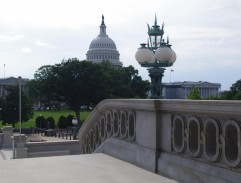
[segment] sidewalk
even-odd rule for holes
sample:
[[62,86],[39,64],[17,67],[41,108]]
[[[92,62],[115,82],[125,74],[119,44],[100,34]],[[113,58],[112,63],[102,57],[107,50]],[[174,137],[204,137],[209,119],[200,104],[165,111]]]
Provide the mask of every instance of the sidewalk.
[[[71,141],[68,139],[55,137],[43,136],[40,134],[28,134],[27,137],[27,142],[38,142],[55,141]],[[12,153],[12,148],[1,148],[0,151],[0,161],[5,160],[11,160],[13,152]]]
[[35,140],[35,142],[40,141],[38,142],[45,141],[69,141],[69,139],[64,138],[60,137],[60,138],[52,136],[44,136],[40,134],[28,134],[27,137],[27,142],[32,142],[30,141],[34,142]]
[[46,157],[37,158],[17,159],[10,161],[2,161],[0,164],[1,179],[1,183],[41,183],[45,182],[58,183],[63,183],[70,182],[75,183],[79,182],[86,183],[114,183],[160,183],[177,183],[176,181],[169,179],[157,174],[148,171],[131,164],[110,156],[100,153],[95,154],[79,155],[64,156]]

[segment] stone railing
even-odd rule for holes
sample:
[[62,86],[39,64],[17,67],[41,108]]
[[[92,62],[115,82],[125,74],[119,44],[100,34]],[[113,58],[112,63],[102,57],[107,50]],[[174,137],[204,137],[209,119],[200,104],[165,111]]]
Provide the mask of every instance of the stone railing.
[[241,176],[241,102],[233,101],[204,101],[182,100],[105,100],[96,107],[81,128],[79,140],[81,147],[83,153],[103,152],[135,164],[139,166],[152,171],[172,178],[182,182],[240,182]]
[[232,167],[239,167],[241,163],[240,130],[240,123],[238,120],[228,119],[224,119],[221,117],[208,117],[196,115],[195,116],[189,115],[175,115],[172,124],[172,142],[173,152],[178,154],[182,156],[195,158],[198,160],[204,160],[214,164],[219,164],[223,166]]
[[104,141],[109,137],[115,137],[132,141],[136,140],[135,139],[135,113],[128,110],[115,109],[111,110],[108,110],[102,115],[100,117],[98,121],[97,120],[91,129],[90,129],[88,134],[87,134],[82,142],[83,148],[83,153],[91,153],[97,149],[101,144]]

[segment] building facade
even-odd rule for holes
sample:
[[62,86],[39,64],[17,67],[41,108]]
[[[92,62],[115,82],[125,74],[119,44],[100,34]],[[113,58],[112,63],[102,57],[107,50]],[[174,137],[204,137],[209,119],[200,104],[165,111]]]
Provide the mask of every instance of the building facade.
[[[19,79],[14,77],[9,77],[7,78],[0,78],[0,97],[4,96],[8,93],[7,92],[6,88],[9,86],[19,85]],[[24,91],[26,83],[28,82],[28,79],[26,79],[22,78],[21,83],[21,87]]]
[[106,34],[106,26],[104,21],[104,17],[102,14],[102,21],[100,27],[100,32],[98,36],[90,43],[89,49],[86,54],[86,59],[87,61],[91,61],[95,63],[100,63],[105,60],[106,61],[108,60],[111,64],[112,66],[116,67],[120,67],[122,66],[122,62],[119,61],[119,59],[120,55],[116,47],[116,45],[114,41]]
[[167,83],[163,83],[163,97],[166,99],[187,99],[187,98],[191,91],[193,87],[196,87],[198,90],[202,98],[205,99],[212,97],[220,97],[221,89],[221,84],[219,83],[211,83],[203,81],[195,82],[187,81],[183,81],[185,82],[177,82]]

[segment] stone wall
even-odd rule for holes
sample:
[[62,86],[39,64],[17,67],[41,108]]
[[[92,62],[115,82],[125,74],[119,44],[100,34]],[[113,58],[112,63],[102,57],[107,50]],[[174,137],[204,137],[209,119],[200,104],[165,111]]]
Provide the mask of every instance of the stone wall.
[[27,142],[26,145],[27,150],[28,148],[28,153],[27,157],[29,158],[36,157],[53,156],[62,155],[73,155],[80,154],[80,148],[78,140],[74,140],[72,141],[67,141],[49,142]]

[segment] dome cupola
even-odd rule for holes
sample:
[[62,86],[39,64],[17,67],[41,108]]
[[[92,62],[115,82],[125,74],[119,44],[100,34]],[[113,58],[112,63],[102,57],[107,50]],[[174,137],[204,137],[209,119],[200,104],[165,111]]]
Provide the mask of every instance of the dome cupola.
[[100,32],[98,36],[95,39],[94,38],[90,44],[88,52],[87,50],[86,59],[87,61],[91,61],[95,63],[101,63],[102,61],[106,61],[108,60],[111,64],[111,65],[119,67],[123,65],[122,64],[119,60],[119,56],[120,56],[119,52],[117,50],[115,42],[110,38],[108,36],[106,33],[106,26],[104,21],[104,17],[102,14],[102,21],[100,27]]

